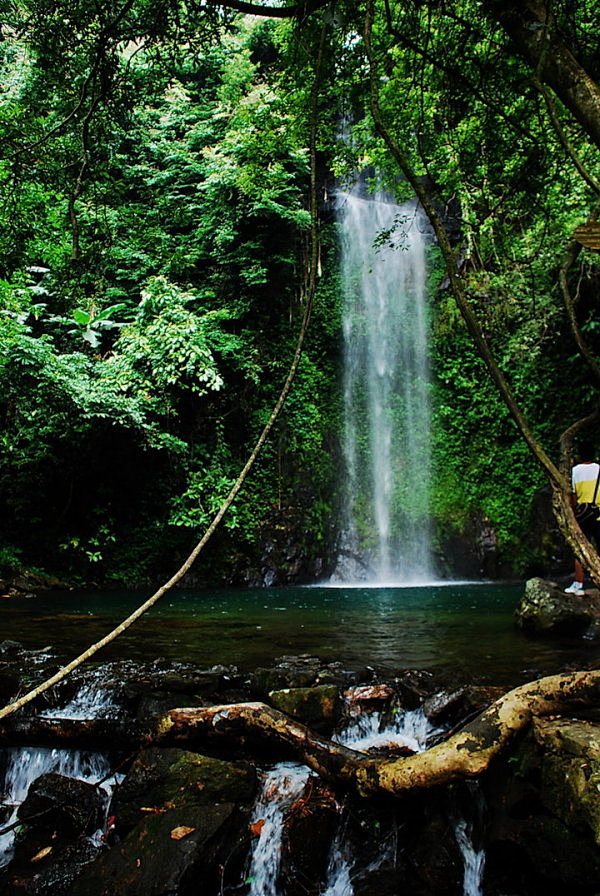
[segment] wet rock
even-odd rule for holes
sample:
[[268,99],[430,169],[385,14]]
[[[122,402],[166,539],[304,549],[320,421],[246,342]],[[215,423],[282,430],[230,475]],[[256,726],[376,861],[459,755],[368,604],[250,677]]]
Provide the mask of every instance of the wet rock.
[[69,844],[62,849],[55,843],[40,848],[36,854],[30,858],[27,864],[17,867],[14,861],[11,865],[11,870],[7,873],[4,881],[0,880],[0,892],[5,896],[66,896],[70,893],[72,884],[83,868],[98,856],[98,847],[88,837]]
[[96,858],[99,850],[90,838],[102,826],[104,801],[97,788],[88,783],[55,773],[47,773],[37,778],[31,785],[27,797],[18,809],[19,826],[16,834],[13,857],[8,868],[1,892],[7,896],[14,894],[26,894],[30,896],[60,896],[67,893],[70,885],[84,865]]
[[488,686],[484,687],[472,686],[458,688],[452,692],[440,691],[424,701],[423,710],[429,721],[438,726],[442,726],[447,729],[466,722],[470,718],[482,711],[505,692],[503,688]]
[[55,834],[59,832],[69,835],[89,835],[98,829],[102,823],[103,809],[103,799],[96,787],[92,784],[52,772],[41,775],[31,784],[26,798],[18,809],[18,819],[31,828],[42,828]]
[[144,816],[146,812],[171,806],[225,802],[231,803],[236,802],[246,803],[252,800],[256,785],[256,775],[254,767],[248,763],[226,762],[175,748],[164,749],[152,747],[140,753],[114,797],[111,810],[115,816],[117,833],[122,836],[130,831]]
[[501,837],[495,837],[487,844],[484,892],[497,893],[522,893],[533,896],[542,893],[575,896],[595,896],[598,892],[597,882],[600,878],[600,868],[596,848],[593,852],[587,842],[581,841],[574,831],[554,817],[533,812],[524,818],[506,821]]
[[20,691],[22,679],[16,670],[10,668],[10,664],[0,661],[0,700],[3,705],[10,703]]
[[0,644],[0,656],[4,657],[7,656],[12,656],[23,653],[25,650],[24,646],[19,642],[13,641],[5,638]]
[[314,776],[309,776],[303,794],[292,806],[284,829],[281,870],[281,881],[288,896],[306,896],[311,893],[322,893],[325,889],[331,847],[339,822],[340,808],[333,793],[321,780]]
[[239,880],[249,843],[248,822],[255,786],[255,770],[246,763],[229,763],[181,750],[152,748],[144,751],[136,760],[114,802],[116,831],[125,838],[113,846],[82,872],[70,892],[74,896],[161,896],[199,891],[216,892]]
[[577,894],[581,896],[596,896],[600,879],[600,797],[600,725],[576,720],[535,719],[530,737],[526,738],[505,764],[497,767],[484,781],[488,806],[487,818],[486,883],[492,892],[504,892],[519,885],[519,892],[536,894],[540,892]]
[[[220,883],[231,884],[224,872],[234,867],[236,883],[239,876],[240,855],[236,855],[248,819],[241,816],[234,804],[223,803],[210,806],[188,806],[170,809],[166,813],[150,815],[134,828],[125,840],[105,852],[93,863],[84,869],[69,891],[70,896],[160,896],[197,892],[219,892]],[[240,852],[246,853],[246,843]]]
[[535,720],[534,736],[544,750],[540,799],[543,805],[564,823],[583,832],[600,846],[600,725],[585,721],[561,719],[557,721],[547,720]]
[[465,716],[465,690],[461,688],[452,692],[443,691],[434,695],[426,700],[423,705],[423,710],[428,719],[433,723],[438,725],[446,723],[446,724],[460,716]]
[[543,635],[556,635],[595,638],[600,637],[600,596],[597,591],[588,591],[581,596],[565,593],[563,588],[555,583],[538,578],[532,578],[526,582],[525,594],[515,612],[516,624],[528,633]]
[[346,701],[349,706],[378,705],[390,703],[395,697],[396,693],[392,687],[386,684],[376,684],[370,685],[358,686],[347,690],[344,694]]
[[234,667],[215,667],[211,669],[203,669],[193,664],[178,663],[165,660],[158,660],[148,663],[121,661],[99,665],[79,678],[72,676],[57,688],[52,689],[52,708],[57,709],[76,699],[77,718],[84,718],[87,704],[90,716],[129,717],[142,721],[150,716],[162,714],[170,709],[188,706],[202,706],[217,702],[230,702],[230,695],[234,695],[233,703],[238,699],[243,687],[243,679]]
[[250,685],[252,692],[264,698],[269,692],[286,688],[304,688],[319,684],[335,684],[342,688],[365,681],[370,681],[374,674],[372,669],[366,668],[356,671],[348,671],[339,663],[324,664],[317,656],[286,656],[277,659],[274,668],[257,668],[250,678]]
[[37,593],[54,589],[68,590],[69,585],[53,576],[34,573],[24,570],[6,583],[11,596],[15,596],[27,598],[35,597]]
[[348,860],[352,889],[355,896],[395,896],[409,892],[413,896],[459,896],[463,895],[462,864],[452,827],[448,822],[442,801],[428,796],[420,800],[390,805],[351,803],[344,814],[340,828],[343,838],[339,845],[339,854]]
[[461,894],[466,891],[462,887],[463,863],[459,854],[453,830],[442,812],[434,811],[423,826],[417,839],[412,838],[410,853],[406,874],[410,882],[410,892],[434,895],[441,894]]
[[413,710],[421,706],[425,699],[432,696],[438,689],[438,683],[436,678],[431,672],[424,670],[406,670],[395,680],[395,687],[398,693],[401,705],[407,709]]
[[[21,644],[15,641],[5,640],[0,643],[0,695],[4,703],[8,703],[18,695],[26,692],[56,672],[59,667],[49,647],[39,650],[29,651]],[[43,697],[35,702],[36,708],[40,708],[48,704],[48,697]]]
[[317,657],[309,656],[291,656],[281,658],[276,661],[276,665],[272,668],[259,668],[255,670],[250,679],[252,691],[265,696],[271,691],[288,687],[309,687],[315,683],[321,663]]
[[318,685],[311,688],[288,688],[269,692],[268,696],[272,705],[289,716],[319,730],[330,729],[340,720],[343,709],[343,703],[337,685]]

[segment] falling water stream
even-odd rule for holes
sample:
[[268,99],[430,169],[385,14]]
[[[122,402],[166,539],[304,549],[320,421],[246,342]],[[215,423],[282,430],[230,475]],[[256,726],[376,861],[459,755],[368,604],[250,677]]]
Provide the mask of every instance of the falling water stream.
[[482,884],[485,865],[485,850],[480,842],[482,833],[485,828],[486,804],[478,781],[468,781],[462,791],[463,804],[466,798],[466,804],[461,808],[456,800],[450,809],[449,817],[463,862],[463,896],[483,896]]
[[336,577],[341,580],[366,579],[373,582],[416,583],[433,579],[429,526],[430,447],[430,421],[428,375],[425,244],[422,232],[422,215],[415,201],[398,206],[381,193],[365,198],[358,190],[337,195],[344,299],[343,324],[344,346],[344,452],[346,469],[340,561]]
[[251,822],[259,831],[252,855],[247,880],[250,885],[248,896],[278,896],[278,881],[285,812],[301,794],[309,775],[309,768],[293,763],[281,763],[263,776],[261,793],[255,807]]

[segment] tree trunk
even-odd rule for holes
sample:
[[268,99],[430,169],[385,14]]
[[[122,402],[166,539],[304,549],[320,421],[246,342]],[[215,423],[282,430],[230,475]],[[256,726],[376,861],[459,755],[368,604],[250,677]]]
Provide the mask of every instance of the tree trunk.
[[297,757],[329,781],[353,786],[362,797],[385,793],[397,796],[481,774],[510,743],[516,734],[526,728],[533,717],[563,712],[578,706],[595,704],[600,694],[600,670],[557,675],[537,680],[510,691],[448,740],[414,756],[390,759],[371,757],[315,736],[309,729],[267,706],[257,703],[170,711],[162,722],[161,741],[171,743],[210,733],[238,737],[249,733],[262,735],[294,749]]
[[545,0],[484,0],[485,7],[511,38],[519,52],[532,66],[541,80],[548,84],[596,144],[600,148],[600,89],[568,48],[557,30]]

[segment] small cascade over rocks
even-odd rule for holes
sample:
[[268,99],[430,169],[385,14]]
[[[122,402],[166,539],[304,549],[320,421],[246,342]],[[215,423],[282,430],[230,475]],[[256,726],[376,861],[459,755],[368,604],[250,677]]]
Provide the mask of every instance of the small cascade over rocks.
[[432,737],[442,730],[434,726],[426,716],[422,707],[411,711],[396,705],[391,710],[366,712],[360,709],[352,709],[349,724],[334,738],[339,742],[356,750],[366,752],[370,750],[387,749],[400,746],[414,753],[423,751]]
[[251,830],[258,834],[251,858],[247,880],[250,885],[248,896],[279,896],[278,882],[283,838],[283,825],[285,813],[302,792],[309,777],[309,770],[304,766],[288,763],[282,763],[264,774],[261,792],[251,820]]
[[[261,793],[253,813],[251,827],[258,835],[249,863],[248,881],[250,885],[248,896],[281,896],[289,890],[281,887],[280,876],[285,827],[290,814],[299,811],[297,802],[304,792],[311,774],[307,767],[282,763],[265,773]],[[390,698],[394,692],[389,688],[357,687],[346,690],[347,714],[345,725],[333,738],[338,742],[358,751],[382,750],[389,751],[399,747],[415,752],[425,749],[429,739],[440,730],[429,722],[422,709],[405,710],[397,705],[390,706],[387,711],[372,708],[367,712],[360,705],[360,697],[379,701]],[[353,896],[353,846],[347,836],[347,820],[342,805],[331,798],[338,818],[331,844],[321,891],[322,896]],[[374,873],[389,861],[391,854],[388,847],[370,863],[368,871]]]
[[323,896],[353,896],[354,890],[351,878],[352,862],[348,855],[348,850],[344,848],[343,826],[341,825],[332,846],[327,872],[326,886]]
[[[24,821],[19,814],[19,809],[26,799],[31,785],[42,776],[51,773],[98,785],[103,797],[104,808],[107,810],[116,779],[111,774],[110,764],[106,757],[98,753],[34,747],[12,748],[2,751],[0,765],[4,767],[4,774],[1,792],[2,803],[5,808],[6,816],[0,826],[0,868],[8,864],[13,854],[17,820]],[[101,836],[103,828],[97,831],[97,838]]]
[[103,681],[94,680],[90,682],[85,682],[71,700],[63,706],[54,707],[44,711],[43,716],[47,718],[55,718],[69,720],[82,720],[96,718],[117,718],[121,710],[115,700],[114,691],[103,687]]
[[464,787],[456,789],[451,794],[451,802],[449,817],[453,827],[454,833],[464,864],[463,887],[463,896],[483,896],[483,879],[486,856],[482,843],[485,826],[486,807],[482,790],[476,781],[467,783]]
[[458,819],[455,826],[455,835],[464,863],[464,879],[463,890],[464,896],[483,896],[482,884],[485,861],[485,849],[474,847],[473,828],[472,824],[465,819]]

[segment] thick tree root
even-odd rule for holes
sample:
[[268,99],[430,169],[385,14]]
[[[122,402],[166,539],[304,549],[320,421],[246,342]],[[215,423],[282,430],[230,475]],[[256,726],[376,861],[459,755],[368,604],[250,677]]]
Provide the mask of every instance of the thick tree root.
[[85,722],[35,719],[10,722],[0,728],[0,738],[5,742],[32,742],[79,746],[110,742],[113,748],[130,748],[152,744],[199,749],[229,740],[237,743],[260,740],[291,752],[329,782],[355,789],[362,797],[385,793],[398,796],[480,775],[511,743],[516,735],[527,727],[534,716],[559,715],[598,704],[600,693],[600,670],[549,676],[518,687],[504,695],[450,738],[422,753],[400,758],[373,757],[320,737],[306,726],[291,719],[276,709],[259,702],[195,708],[174,709],[144,726],[136,727],[108,720]]

